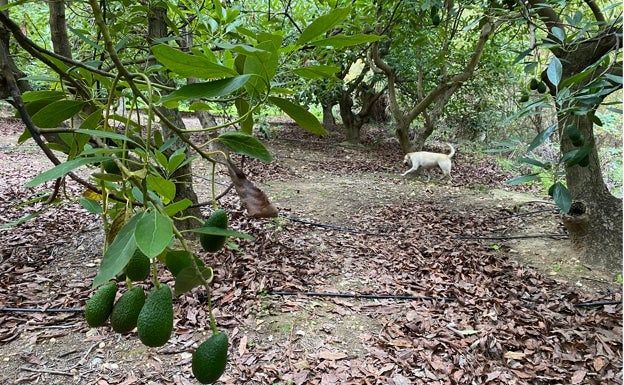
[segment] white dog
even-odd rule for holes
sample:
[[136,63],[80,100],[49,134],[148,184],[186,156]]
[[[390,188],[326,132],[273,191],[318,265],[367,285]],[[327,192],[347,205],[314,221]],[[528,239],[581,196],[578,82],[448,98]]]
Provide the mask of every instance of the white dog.
[[443,174],[442,178],[446,177],[451,178],[451,158],[455,153],[455,149],[451,144],[447,143],[450,148],[450,153],[448,154],[425,152],[414,152],[406,154],[404,158],[404,164],[412,167],[401,175],[404,176],[411,172],[417,171],[420,168],[432,168],[437,166],[441,169]]

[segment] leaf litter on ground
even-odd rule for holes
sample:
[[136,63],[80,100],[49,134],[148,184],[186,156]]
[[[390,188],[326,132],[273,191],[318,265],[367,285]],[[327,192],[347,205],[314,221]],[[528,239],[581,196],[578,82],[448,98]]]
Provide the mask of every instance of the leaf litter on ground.
[[[231,228],[255,236],[255,242],[239,241],[240,252],[227,248],[215,255],[199,254],[215,271],[213,298],[218,326],[230,336],[229,364],[221,381],[225,384],[450,384],[622,384],[622,304],[577,308],[578,303],[609,300],[621,301],[621,289],[590,290],[556,280],[512,258],[508,249],[462,235],[507,234],[523,227],[522,219],[509,215],[509,207],[484,204],[466,208],[450,204],[468,188],[478,186],[500,187],[506,176],[494,166],[464,162],[468,156],[458,152],[453,181],[448,185],[423,187],[415,197],[405,190],[405,182],[395,177],[402,167],[394,144],[369,141],[368,150],[333,145],[333,141],[286,130],[283,137],[267,140],[274,156],[274,163],[246,162],[246,172],[269,187],[281,181],[322,181],[333,184],[332,195],[321,197],[298,196],[281,208],[285,215],[277,220],[251,220],[244,214],[234,193],[227,194],[220,204],[229,211]],[[0,340],[8,369],[1,374],[3,381],[62,384],[70,377],[83,384],[192,384],[189,353],[209,333],[204,292],[195,290],[175,299],[176,332],[169,343],[158,350],[142,348],[134,334],[119,336],[106,329],[88,330],[80,312],[0,312]],[[0,303],[2,308],[75,309],[83,306],[90,294],[90,283],[96,273],[103,237],[96,218],[74,203],[63,204],[17,227],[1,230]],[[0,211],[4,223],[43,208],[43,203],[16,206],[50,187],[25,190],[20,187],[38,172],[50,167],[34,153],[25,155],[15,149],[0,152],[1,162],[19,162],[19,168],[2,167]],[[428,298],[415,300],[309,297],[305,292],[404,295]],[[82,189],[68,181],[65,192],[70,197],[79,197]],[[290,220],[288,216],[334,227],[321,227]],[[386,198],[392,185],[402,194],[396,199]],[[291,296],[271,295],[279,291],[296,293]]]

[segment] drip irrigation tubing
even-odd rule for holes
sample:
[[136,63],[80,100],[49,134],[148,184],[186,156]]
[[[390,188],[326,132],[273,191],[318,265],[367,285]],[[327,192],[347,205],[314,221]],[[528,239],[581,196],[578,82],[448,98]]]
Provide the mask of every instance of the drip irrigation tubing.
[[405,234],[398,234],[375,232],[370,232],[370,231],[354,229],[340,226],[319,223],[311,221],[290,216],[281,217],[294,222],[317,227],[327,229],[335,230],[347,233],[368,235],[369,236],[380,236],[384,237],[399,236],[405,236]]
[[268,295],[293,296],[302,295],[312,297],[325,297],[344,298],[367,299],[386,299],[409,300],[429,300],[447,302],[452,302],[457,300],[453,297],[440,297],[420,296],[381,294],[368,294],[346,293],[335,293],[329,292],[325,293],[317,292],[298,292],[276,291],[269,291]]
[[574,307],[595,307],[609,305],[615,305],[622,304],[622,303],[621,299],[620,301],[606,301],[586,302],[574,304]]
[[4,307],[0,308],[0,312],[14,312],[35,313],[80,313],[84,312],[84,308],[16,308]]
[[472,240],[495,240],[518,239],[539,238],[562,237],[568,238],[568,234],[556,234],[536,234],[528,235],[506,236],[456,236],[453,238],[457,239],[468,240],[474,239]]

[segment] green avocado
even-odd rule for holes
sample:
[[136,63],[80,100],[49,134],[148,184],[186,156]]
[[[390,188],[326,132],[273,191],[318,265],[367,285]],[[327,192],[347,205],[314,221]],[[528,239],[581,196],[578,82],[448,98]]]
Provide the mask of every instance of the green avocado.
[[535,78],[530,79],[529,88],[531,90],[537,90],[538,86],[540,82]]
[[142,252],[137,248],[137,249],[129,261],[124,270],[126,277],[133,281],[142,281],[146,279],[149,275],[151,266],[150,259]]
[[137,323],[137,330],[139,338],[144,345],[151,347],[158,347],[164,345],[169,339],[173,329],[173,307],[171,290],[167,284],[162,284],[159,288],[155,287],[151,290],[138,316]]
[[226,333],[218,332],[199,345],[197,349],[193,354],[192,359],[192,370],[193,374],[200,383],[205,384],[211,384],[218,380],[225,370],[227,362],[228,338]]
[[105,323],[112,311],[117,290],[117,286],[115,282],[110,281],[99,288],[87,302],[84,311],[85,318],[89,327],[97,327],[101,326]]
[[110,318],[110,322],[113,329],[115,331],[122,334],[127,333],[136,327],[138,316],[145,302],[145,294],[143,289],[139,286],[134,286],[134,287],[125,292],[119,299],[114,306]]
[[[220,250],[224,245],[226,240],[226,236],[214,235],[210,234],[206,234],[200,233],[200,243],[204,250],[210,252],[216,252]],[[222,209],[218,209],[213,212],[211,216],[207,219],[203,225],[203,227],[215,227],[223,229],[227,229],[228,220],[226,211]]]

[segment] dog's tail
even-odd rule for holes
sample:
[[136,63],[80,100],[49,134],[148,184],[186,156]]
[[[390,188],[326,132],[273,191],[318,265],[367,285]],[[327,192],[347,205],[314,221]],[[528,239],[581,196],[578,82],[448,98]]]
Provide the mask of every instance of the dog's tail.
[[446,143],[450,148],[450,152],[449,156],[448,154],[449,158],[453,157],[453,156],[455,153],[455,149],[450,143]]

